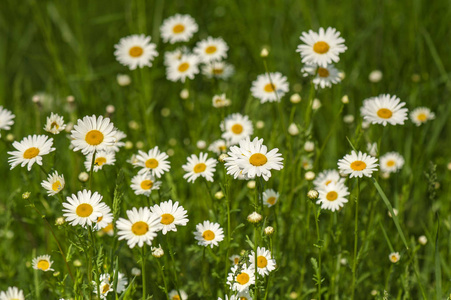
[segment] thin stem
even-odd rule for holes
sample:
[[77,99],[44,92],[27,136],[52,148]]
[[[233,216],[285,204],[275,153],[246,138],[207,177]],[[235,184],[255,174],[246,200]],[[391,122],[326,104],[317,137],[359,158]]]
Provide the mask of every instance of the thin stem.
[[93,179],[92,178],[94,165],[96,153],[96,151],[94,151],[92,158],[90,171],[89,180],[89,189],[90,191],[92,187],[92,183]]
[[168,292],[166,280],[165,276],[164,271],[159,261],[159,259],[157,259],[157,263],[159,268],[159,271],[163,280],[164,287],[164,291],[166,295],[167,300],[170,300]]
[[321,263],[322,249],[320,236],[319,223],[319,216],[320,212],[317,211],[317,208],[315,204],[313,204],[315,208],[315,222],[317,237],[317,246],[319,251],[318,258],[318,274],[317,278],[318,292],[318,300],[321,300],[321,284],[322,280],[321,273]]
[[181,300],[181,297],[182,299],[179,289],[178,278],[176,268],[175,260],[171,245],[168,235],[166,235],[166,240],[169,253],[172,263],[172,267],[175,284],[175,288]]
[[147,299],[146,284],[146,270],[145,266],[146,258],[146,246],[145,243],[141,249],[141,254],[142,272],[142,288],[143,294],[142,299],[145,300]]
[[358,210],[360,191],[360,180],[361,179],[357,178],[357,194],[356,201],[355,220],[354,241],[354,253],[353,257],[352,276],[352,285],[351,287],[352,291],[352,295],[351,299],[354,299],[355,293],[356,276],[357,258],[358,235]]
[[[90,261],[91,261],[97,257],[96,250],[96,245],[95,238],[93,234],[92,227],[90,228],[88,228],[88,230],[91,242],[91,246],[90,249],[91,249]],[[94,260],[96,270],[96,274],[97,272],[95,279],[96,285],[97,295],[101,295],[100,292],[100,271],[96,262]],[[89,271],[91,274],[92,272],[91,267]],[[94,255],[92,254],[93,252],[94,254]]]

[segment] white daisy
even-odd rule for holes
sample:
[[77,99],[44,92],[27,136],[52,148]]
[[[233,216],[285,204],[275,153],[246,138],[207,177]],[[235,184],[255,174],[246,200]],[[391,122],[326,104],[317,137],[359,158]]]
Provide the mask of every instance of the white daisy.
[[213,96],[212,103],[213,107],[218,108],[230,106],[231,102],[231,100],[226,98],[226,95],[224,94],[220,94],[222,95],[217,95]]
[[250,285],[255,284],[255,277],[254,270],[250,265],[249,267],[245,264],[241,266],[236,265],[231,268],[231,272],[228,275],[227,279],[227,283],[233,291],[241,292],[245,291],[249,289]]
[[339,172],[336,170],[330,169],[332,170],[325,170],[321,172],[318,174],[313,182],[315,189],[319,190],[323,190],[324,189],[331,183],[344,183],[345,179],[341,178]]
[[269,207],[270,207],[276,204],[279,198],[279,193],[275,191],[272,189],[268,189],[263,192],[263,204]]
[[48,255],[42,255],[37,257],[32,260],[32,265],[33,269],[45,271],[55,271],[51,267],[53,263],[54,262],[50,260],[52,256]]
[[[114,165],[115,161],[116,161],[115,156],[115,152],[111,151],[106,151],[102,150],[95,153],[94,167],[92,171],[96,172],[102,169],[104,165]],[[85,167],[88,172],[91,170],[92,161],[94,153],[89,153],[86,157],[86,159],[84,163]]]
[[252,298],[249,292],[249,289],[248,289],[231,296],[230,300],[252,300]]
[[177,14],[164,20],[160,28],[161,36],[164,42],[167,43],[168,41],[172,44],[179,42],[187,42],[198,30],[198,26],[195,21],[190,15],[185,15]]
[[222,38],[217,38],[209,37],[206,39],[202,40],[197,43],[194,49],[194,53],[199,57],[201,61],[205,63],[213,61],[220,61],[223,59],[227,58],[227,52],[229,48],[225,42]]
[[119,152],[120,148],[121,147],[125,146],[125,142],[120,141],[128,136],[123,132],[119,130],[116,129],[116,133],[114,136],[114,144],[110,146],[106,149],[110,150],[108,151]]
[[145,66],[151,67],[153,59],[159,54],[156,50],[156,44],[150,43],[151,37],[143,34],[139,35],[135,34],[135,35],[128,36],[120,39],[119,43],[114,46],[116,50],[114,53],[118,62],[132,70],[136,69],[137,67],[142,68]]
[[230,259],[234,265],[238,265],[241,257],[238,255],[231,255],[233,256],[229,257],[229,261]]
[[66,124],[64,124],[64,120],[62,116],[57,115],[59,114],[54,114],[53,111],[50,116],[46,118],[46,124],[44,128],[45,131],[55,134],[57,134],[64,130],[66,128]]
[[227,148],[227,145],[225,140],[219,139],[210,144],[208,148],[208,150],[217,154],[218,155],[219,155],[226,152]]
[[344,155],[344,158],[338,161],[338,167],[341,172],[345,174],[350,174],[350,178],[355,177],[364,177],[362,176],[371,177],[372,171],[377,171],[377,159],[365,153],[352,151],[351,154]]
[[197,56],[193,54],[183,54],[179,60],[175,60],[170,63],[167,68],[167,79],[174,82],[178,81],[185,82],[186,78],[194,79],[195,74],[199,73],[198,65],[199,61]]
[[247,115],[242,115],[238,113],[234,113],[226,117],[225,120],[221,123],[220,127],[223,132],[221,136],[231,145],[237,144],[241,140],[250,137],[254,131],[252,123]]
[[207,180],[213,182],[213,176],[216,169],[217,160],[212,158],[208,158],[208,154],[200,152],[199,157],[193,154],[189,157],[187,163],[181,167],[187,172],[183,177],[189,181],[193,183],[197,178],[201,176]]
[[231,77],[234,73],[235,69],[232,65],[226,62],[222,61],[213,61],[208,63],[207,63],[202,66],[202,74],[209,78],[213,78],[227,79]]
[[109,206],[105,205],[103,205],[103,206],[99,208],[100,215],[95,221],[95,225],[92,227],[96,230],[100,230],[109,226],[113,221],[113,215]]
[[143,247],[144,243],[151,245],[153,239],[157,236],[157,232],[160,227],[160,217],[154,214],[146,207],[142,207],[138,209],[134,208],[131,210],[127,210],[128,219],[120,218],[117,220],[116,225],[118,232],[119,240],[126,239],[129,247],[134,248],[137,244],[139,247]]
[[20,290],[16,287],[8,287],[7,291],[2,291],[0,294],[0,300],[25,300],[25,298],[22,290]]
[[139,174],[133,177],[131,181],[131,187],[136,195],[142,195],[149,196],[153,190],[157,190],[159,189],[161,185],[161,181],[156,181],[155,177],[148,173],[143,173],[145,174]]
[[425,123],[429,120],[431,120],[435,119],[435,115],[429,108],[425,107],[419,107],[410,112],[410,117],[411,121],[417,126],[419,126]]
[[115,141],[116,130],[111,122],[109,118],[103,118],[103,116],[96,117],[94,114],[93,116],[85,116],[82,120],[78,119],[77,123],[71,133],[71,144],[74,148],[72,149],[75,151],[81,150],[84,155],[98,151],[105,150],[109,147],[114,145]]
[[260,103],[271,102],[280,102],[280,99],[287,93],[289,89],[289,85],[286,77],[279,72],[273,73],[267,73],[259,75],[256,80],[252,82],[251,92],[254,97],[260,99]]
[[169,299],[172,300],[187,300],[188,298],[188,296],[186,292],[182,290],[179,290],[180,294],[180,297],[179,294],[177,291],[178,290],[171,290],[169,293]]
[[39,165],[42,165],[42,156],[48,154],[56,149],[52,147],[53,145],[53,138],[49,138],[44,135],[30,135],[19,142],[15,141],[12,145],[18,151],[9,151],[8,154],[12,156],[7,160],[10,164],[12,169],[20,164],[23,168],[26,164],[29,172],[33,164],[36,163]]
[[63,212],[66,212],[62,215],[66,218],[66,222],[68,222],[73,226],[80,225],[86,228],[86,226],[91,226],[96,223],[98,218],[102,216],[102,212],[105,210],[106,204],[101,201],[103,197],[96,192],[92,193],[90,190],[78,191],[77,195],[73,194],[65,199],[68,201],[63,203]]
[[[107,299],[107,297],[108,293],[113,291],[113,282],[109,280],[111,279],[109,274],[101,274],[99,279],[100,287],[99,285],[100,295],[100,299]],[[93,286],[93,290],[96,295],[97,293],[97,286],[96,281],[92,281]]]
[[189,55],[190,53],[190,49],[185,46],[183,46],[171,51],[166,51],[164,55],[164,65],[167,67],[171,65],[176,62],[180,61],[183,55]]
[[326,186],[322,189],[319,190],[319,197],[316,204],[321,204],[321,209],[327,209],[333,211],[339,210],[344,204],[348,202],[348,201],[345,197],[349,195],[348,188],[341,182],[332,182]]
[[189,220],[187,218],[187,212],[181,205],[180,207],[178,202],[172,203],[172,199],[168,201],[162,202],[159,204],[157,204],[150,208],[151,212],[159,216],[161,220],[160,224],[163,235],[170,231],[177,231],[176,225],[181,226],[186,226]]
[[196,225],[196,231],[194,232],[195,238],[198,242],[198,245],[204,246],[213,248],[213,246],[218,246],[218,243],[222,241],[224,238],[223,230],[218,223],[213,223],[209,221],[205,221]]
[[339,32],[334,28],[328,27],[325,32],[324,28],[320,28],[318,33],[311,30],[308,32],[303,32],[300,38],[304,44],[298,45],[296,52],[299,52],[302,58],[302,62],[308,64],[315,64],[325,68],[328,64],[339,62],[339,54],[344,52],[348,49],[343,43],[346,41],[341,37]]
[[315,76],[313,80],[313,84],[315,85],[315,90],[319,87],[323,89],[327,87],[331,87],[333,83],[334,84],[341,82],[341,78],[338,70],[334,66],[329,64],[325,67],[320,67],[317,65],[306,64],[300,71],[304,73],[304,77],[311,75]]
[[64,188],[65,184],[65,180],[63,174],[59,175],[57,171],[56,170],[53,174],[49,174],[46,182],[45,180],[41,183],[42,187],[46,189],[49,196],[51,196],[55,195],[61,191]]
[[407,117],[408,108],[402,108],[406,103],[400,101],[398,97],[387,94],[384,94],[377,97],[367,99],[363,102],[363,106],[361,108],[361,113],[364,119],[374,124],[382,124],[384,127],[388,123],[392,125],[403,124]]
[[170,170],[170,162],[167,160],[168,156],[165,152],[160,152],[157,145],[146,153],[142,151],[139,151],[136,157],[137,162],[133,165],[143,168],[137,173],[142,174],[149,173],[157,178],[159,178],[166,172]]
[[399,153],[395,152],[389,152],[380,157],[380,168],[382,172],[389,173],[393,173],[397,172],[403,167],[404,163],[405,162],[403,158]]
[[101,233],[104,233],[110,236],[113,236],[114,234],[114,227],[113,223],[109,223],[108,225],[101,229]]
[[400,260],[400,256],[399,252],[394,252],[389,254],[389,259],[392,263],[396,263]]
[[[271,252],[265,248],[263,247],[258,247],[257,250],[257,271],[261,276],[265,276],[267,275],[276,268],[276,261],[271,256]],[[250,268],[255,269],[255,253],[253,250],[250,255],[249,253]]]
[[123,273],[119,272],[118,271],[117,282],[116,291],[117,293],[121,293],[126,290],[126,285],[128,284],[128,280]]
[[13,119],[15,118],[15,115],[10,111],[0,106],[0,130],[10,130],[11,127],[14,123]]

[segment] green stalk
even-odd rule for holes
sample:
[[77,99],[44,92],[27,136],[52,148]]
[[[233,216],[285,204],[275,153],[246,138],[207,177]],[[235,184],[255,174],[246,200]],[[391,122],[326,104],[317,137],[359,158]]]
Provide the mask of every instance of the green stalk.
[[[40,295],[39,280],[39,276],[38,274],[39,270],[34,270],[34,277],[35,295],[37,300],[40,300]],[[36,249],[33,249],[33,257],[36,257]]]
[[317,278],[318,292],[318,300],[321,300],[321,284],[322,280],[321,273],[321,263],[322,249],[320,236],[319,223],[319,219],[320,211],[318,212],[315,204],[313,204],[315,208],[315,222],[317,237],[317,246],[319,251],[318,258],[318,274]]
[[354,299],[355,293],[356,274],[357,260],[357,256],[358,236],[358,210],[360,191],[360,178],[357,178],[357,194],[356,201],[355,220],[354,241],[354,254],[353,258],[352,275],[352,283],[351,287],[352,291],[352,295],[351,299]]
[[156,259],[158,265],[160,274],[163,280],[164,288],[164,290],[167,300],[170,300],[168,292],[167,284],[163,268],[160,263],[159,259],[157,257],[157,261]]
[[93,179],[92,178],[94,165],[96,153],[96,151],[94,151],[91,163],[91,166],[89,178],[89,189],[90,191],[92,187],[92,183]]
[[146,283],[146,270],[145,266],[146,258],[146,245],[145,243],[141,249],[141,254],[142,272],[142,290],[143,292],[142,299],[145,300],[147,299]]

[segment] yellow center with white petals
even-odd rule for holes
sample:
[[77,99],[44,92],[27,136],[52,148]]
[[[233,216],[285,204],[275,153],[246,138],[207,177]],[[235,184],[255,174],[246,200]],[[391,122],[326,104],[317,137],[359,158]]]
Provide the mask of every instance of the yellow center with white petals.
[[268,262],[265,256],[258,256],[257,259],[257,264],[258,268],[265,268],[267,266]]
[[235,257],[237,258],[234,258],[234,263],[236,266],[239,262],[239,257]]
[[210,241],[214,239],[215,238],[215,234],[214,232],[210,230],[207,230],[203,232],[202,236],[205,240]]
[[131,229],[133,233],[134,234],[140,236],[145,234],[149,231],[149,227],[147,223],[142,221],[139,221],[133,224]]
[[391,118],[393,114],[391,110],[384,108],[382,108],[377,111],[377,114],[380,118],[387,119]]
[[84,218],[88,217],[92,214],[93,210],[93,208],[90,204],[86,203],[81,203],[83,204],[78,205],[76,209],[76,214],[80,217]]
[[331,191],[326,194],[326,199],[329,201],[335,201],[338,197],[338,196],[337,192],[333,191]]
[[330,73],[329,73],[328,69],[319,67],[317,72],[319,77],[325,78],[329,77]]
[[148,190],[152,188],[153,186],[153,182],[150,180],[143,180],[140,185],[143,190]]
[[136,58],[140,57],[143,53],[144,51],[142,47],[138,46],[133,46],[135,47],[131,47],[129,51],[129,55],[132,57]]
[[427,119],[427,115],[425,113],[421,113],[417,115],[417,120],[421,122],[425,122]]
[[323,41],[317,41],[313,46],[313,51],[319,54],[324,54],[328,52],[330,48],[329,44]]
[[395,161],[394,160],[391,160],[387,161],[386,165],[389,167],[391,167],[395,166]]
[[215,75],[222,75],[224,71],[224,69],[220,68],[213,68],[212,73]]
[[391,258],[391,259],[393,262],[397,262],[398,259],[396,255],[392,255]]
[[101,293],[104,294],[108,292],[110,288],[110,285],[109,284],[105,284],[102,289]]
[[205,49],[205,53],[210,54],[212,54],[216,52],[217,51],[217,47],[212,45],[213,46],[209,46]]
[[98,157],[97,159],[96,157],[94,164],[97,166],[101,166],[107,162],[106,158],[104,157]]
[[111,223],[106,226],[107,227],[102,228],[102,231],[106,233],[107,233],[113,230],[113,224]]
[[239,273],[241,274],[237,275],[236,280],[240,285],[244,285],[248,283],[250,279],[250,276],[246,273]]
[[275,86],[273,84],[269,83],[264,86],[264,91],[269,93],[274,92],[275,88]]
[[56,122],[52,122],[50,126],[51,129],[55,128],[58,129],[59,127],[59,126]]
[[267,163],[267,157],[264,155],[260,153],[254,153],[249,159],[249,163],[254,166],[261,166]]
[[178,68],[178,71],[181,72],[185,72],[189,69],[190,65],[189,63],[185,62],[184,62],[180,64]]
[[352,170],[357,171],[361,171],[365,169],[367,165],[366,164],[365,162],[356,160],[357,161],[352,162],[350,166]]
[[45,260],[39,260],[37,264],[37,268],[42,270],[45,271],[49,269],[50,267],[49,261]]
[[174,221],[174,216],[172,214],[164,213],[166,214],[162,214],[161,219],[162,217],[161,222],[161,224],[168,225],[173,223]]
[[24,152],[23,157],[25,159],[31,159],[37,156],[40,152],[40,150],[39,149],[35,147],[31,147]]
[[173,33],[180,33],[184,32],[185,28],[186,27],[182,24],[178,24],[174,26],[173,29]]
[[98,130],[92,130],[88,132],[85,137],[85,140],[89,145],[96,146],[102,143],[104,139],[104,137],[103,133]]
[[276,201],[276,197],[272,196],[273,197],[269,197],[267,200],[267,204],[268,202],[270,205],[274,205]]
[[235,124],[231,127],[231,131],[235,134],[241,134],[243,130],[243,126],[240,124]]
[[170,299],[173,300],[180,300],[182,299],[178,296],[180,295],[175,295]]
[[145,164],[146,168],[155,169],[159,164],[157,160],[153,158],[149,159],[145,162]]
[[52,185],[52,190],[54,191],[58,191],[62,189],[62,185],[60,181],[59,180],[55,181]]
[[193,169],[194,173],[201,173],[205,171],[207,166],[206,165],[205,163],[199,163],[195,165]]

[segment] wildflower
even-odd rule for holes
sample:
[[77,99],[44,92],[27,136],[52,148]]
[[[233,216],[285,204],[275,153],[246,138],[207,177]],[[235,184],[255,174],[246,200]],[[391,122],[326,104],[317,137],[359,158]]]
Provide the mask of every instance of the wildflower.
[[[271,256],[271,252],[265,248],[263,247],[258,247],[257,250],[257,256],[256,260],[257,264],[257,271],[261,276],[265,276],[267,275],[276,268],[276,261]],[[251,264],[250,267],[255,270],[255,253],[253,250],[249,256],[249,260]]]
[[316,175],[313,171],[309,171],[305,173],[305,178],[307,181],[311,181],[314,180],[314,179]]
[[[188,296],[186,292],[182,290],[179,290],[179,292],[177,290],[173,290],[169,292],[169,296],[168,294],[170,300],[187,300],[188,298]],[[178,293],[180,292],[180,294]]]
[[242,115],[238,113],[234,113],[226,117],[220,126],[222,131],[222,138],[226,140],[229,144],[233,145],[238,143],[241,140],[251,136],[254,132],[252,123],[247,115]]
[[395,152],[389,152],[380,157],[380,167],[381,171],[388,173],[393,173],[397,172],[403,167],[404,163],[405,162],[403,158],[399,153]]
[[161,181],[156,181],[154,176],[150,174],[139,174],[135,176],[134,176],[131,181],[132,182],[131,187],[136,195],[141,195],[150,196],[150,195],[153,190],[157,190],[159,189],[161,185]]
[[9,130],[11,129],[10,125],[11,127],[14,123],[13,119],[15,118],[15,115],[10,111],[0,106],[0,130]]
[[299,134],[300,132],[298,127],[295,123],[291,123],[288,128],[288,133],[293,136],[295,136]]
[[217,191],[219,192],[216,192],[214,196],[215,196],[215,198],[219,200],[223,198],[224,197],[224,193],[221,191]]
[[89,179],[89,174],[85,172],[81,172],[78,177],[79,181],[83,182],[87,182]]
[[179,205],[178,201],[173,204],[171,199],[168,201],[162,202],[151,207],[150,208],[151,212],[161,218],[160,225],[163,235],[170,231],[177,231],[176,225],[180,226],[184,226],[188,223],[187,212],[183,207]]
[[151,245],[152,241],[156,236],[157,232],[160,228],[160,217],[154,214],[147,207],[136,209],[135,207],[131,210],[127,210],[128,219],[120,218],[116,221],[116,226],[118,229],[119,240],[126,239],[129,247],[134,248],[137,244],[139,247],[143,247],[144,243]]
[[26,137],[20,142],[15,142],[11,145],[18,150],[16,151],[9,151],[8,154],[12,156],[7,160],[10,164],[12,169],[20,164],[23,168],[26,164],[29,172],[34,163],[42,166],[42,156],[48,154],[56,149],[52,147],[53,145],[53,138],[49,138],[44,135],[32,135]]
[[153,256],[157,258],[161,258],[164,254],[164,250],[162,248],[160,244],[158,247],[151,247],[152,255]]
[[204,246],[213,248],[213,246],[218,246],[218,243],[222,241],[224,238],[223,230],[218,223],[213,223],[209,221],[205,221],[196,225],[196,231],[194,232],[195,238],[198,242],[198,245]]
[[227,52],[229,48],[225,42],[222,38],[215,38],[209,37],[197,43],[194,49],[194,53],[201,59],[201,61],[205,63],[213,61],[220,61],[223,59],[227,58]]
[[348,104],[349,103],[349,99],[348,95],[344,95],[341,99],[342,103],[344,104]]
[[341,79],[339,75],[339,72],[333,65],[329,64],[323,68],[317,65],[306,64],[301,70],[304,77],[311,75],[315,76],[312,81],[316,89],[320,88],[323,89],[327,87],[331,87],[333,83],[334,84],[340,83]]
[[[95,153],[95,158],[93,166],[93,171],[96,172],[102,169],[104,165],[114,165],[115,161],[116,161],[115,156],[115,152],[111,151],[106,151],[102,150]],[[86,157],[84,164],[88,172],[91,171],[92,162],[94,153],[89,153]]]
[[141,276],[141,270],[138,268],[135,267],[131,269],[131,274],[134,276]]
[[[111,236],[110,232],[108,232],[112,230],[113,215],[109,206],[105,205],[100,211],[101,215],[96,219],[95,224],[93,227],[96,230],[100,230],[106,228],[109,226],[112,228],[109,230],[102,230],[102,232],[104,232],[110,235]],[[114,229],[113,232],[114,234]]]
[[151,37],[143,34],[139,35],[135,34],[135,35],[128,36],[120,39],[119,43],[114,46],[116,50],[115,50],[114,54],[118,62],[132,70],[136,69],[137,67],[142,68],[145,66],[151,67],[153,59],[159,54],[156,50],[156,44],[150,43]]
[[201,176],[207,180],[213,182],[213,175],[216,169],[217,161],[212,158],[207,159],[209,154],[200,152],[199,157],[193,154],[189,157],[187,163],[181,167],[187,172],[183,177],[189,181],[193,183],[197,178]]
[[222,153],[226,152],[227,148],[227,144],[226,144],[225,140],[220,139],[213,142],[209,145],[208,150],[217,154],[218,155],[222,154]]
[[258,76],[256,80],[252,83],[251,92],[254,97],[260,99],[260,103],[271,102],[280,102],[280,99],[287,93],[289,89],[289,85],[285,76],[278,72],[266,74],[263,74]]
[[238,265],[240,260],[240,256],[238,255],[233,255],[229,257],[229,261],[230,259],[234,265]]
[[211,78],[228,79],[234,74],[235,70],[234,66],[230,64],[223,61],[213,61],[207,63],[202,66],[202,74],[204,74],[207,78]]
[[322,106],[321,101],[319,99],[315,98],[312,103],[312,110],[316,111],[317,110]]
[[368,77],[369,81],[373,83],[377,83],[381,81],[383,76],[383,73],[379,70],[373,70],[369,75]]
[[51,256],[49,255],[43,255],[37,257],[32,260],[32,265],[33,269],[40,270],[45,271],[43,272],[50,271],[54,271],[51,267],[53,263],[54,262],[50,260]]
[[262,58],[266,58],[269,54],[269,52],[267,48],[263,48],[260,53],[260,55]]
[[22,290],[20,290],[16,287],[8,287],[8,288],[5,293],[5,291],[0,292],[0,299],[3,300],[25,300],[25,298]]
[[66,128],[63,117],[58,115],[59,114],[55,114],[52,112],[49,118],[48,116],[46,120],[46,125],[44,126],[44,130],[51,133],[56,134],[60,133],[62,131]]
[[310,152],[314,151],[315,147],[315,145],[313,141],[306,141],[304,145],[304,149],[306,152]]
[[399,252],[392,252],[394,253],[390,253],[389,258],[389,259],[392,263],[396,263],[400,260],[400,256]]
[[338,171],[332,169],[330,170],[325,170],[319,173],[317,177],[314,181],[313,183],[316,189],[319,190],[323,190],[331,183],[344,183],[344,179],[340,177],[340,175]]
[[173,44],[177,42],[187,42],[198,30],[198,26],[195,21],[190,15],[185,15],[177,14],[164,20],[160,28],[162,38],[165,43],[169,42]]
[[320,193],[316,190],[309,190],[307,194],[307,197],[311,200],[316,200],[318,198],[319,194]]
[[97,151],[106,150],[110,146],[114,145],[116,132],[113,123],[111,123],[109,118],[105,118],[102,116],[97,117],[94,115],[92,116],[85,116],[82,120],[78,119],[77,123],[71,133],[71,145],[75,148],[72,150],[76,151],[80,150],[85,155]]
[[350,178],[355,177],[364,177],[362,176],[371,177],[372,171],[377,171],[377,166],[378,166],[376,158],[372,157],[365,153],[352,151],[351,154],[344,155],[344,158],[338,161],[338,166],[339,170],[345,174],[350,174]]
[[413,123],[417,126],[419,126],[425,123],[429,120],[431,120],[435,119],[435,115],[429,108],[425,107],[419,107],[415,109],[410,113],[410,118]]
[[247,220],[251,223],[255,223],[253,224],[259,223],[262,219],[262,217],[259,213],[255,212],[254,212],[249,215],[248,214]]
[[264,121],[260,120],[256,122],[256,127],[257,129],[261,129],[264,128],[265,124]]
[[231,102],[229,98],[228,100],[225,95],[226,94],[223,94],[219,95],[215,95],[212,100],[213,104],[213,107],[217,108],[230,106]]
[[275,230],[274,229],[272,226],[267,226],[264,230],[265,235],[270,236],[274,233]]
[[422,245],[426,245],[428,240],[427,241],[427,237],[424,235],[423,235],[418,238],[418,242]]
[[349,195],[348,188],[341,182],[336,183],[332,182],[323,189],[319,191],[319,197],[316,204],[321,204],[321,209],[328,209],[332,211],[339,210],[343,205],[349,201],[345,197]]
[[367,143],[367,151],[371,156],[376,157],[378,154],[378,150],[377,143]]
[[276,204],[279,198],[279,193],[274,191],[273,189],[268,189],[263,192],[263,204],[269,207],[270,207]]
[[384,127],[388,123],[392,125],[403,124],[407,117],[407,108],[402,108],[406,104],[400,101],[398,97],[386,94],[384,95],[380,95],[377,97],[371,98],[364,100],[363,105],[361,108],[361,113],[364,119],[374,124],[382,124]]
[[291,95],[290,100],[291,103],[296,104],[300,102],[301,101],[301,97],[298,93],[294,93],[296,94]]
[[189,98],[189,90],[185,89],[181,89],[183,90],[180,93],[180,98],[185,100]]
[[[172,62],[168,65],[167,70],[167,79],[174,82],[178,81],[185,82],[186,78],[194,79],[195,74],[199,73],[198,65],[199,63],[199,59],[196,55],[192,54],[183,54],[180,59]],[[186,99],[183,96],[182,99]]]
[[197,141],[196,145],[198,149],[205,149],[206,145],[206,142],[204,140],[201,140]]
[[61,191],[64,188],[65,184],[64,176],[63,175],[59,175],[57,171],[56,170],[53,174],[49,174],[46,182],[45,180],[41,183],[42,187],[46,189],[49,196],[51,196],[55,195]]
[[123,132],[120,130],[116,129],[116,133],[114,136],[114,141],[113,145],[112,145],[107,148],[109,152],[110,151],[115,152],[119,152],[120,148],[121,147],[126,146],[126,143],[120,141],[128,136]]
[[255,189],[256,185],[256,182],[254,180],[250,180],[247,184],[247,188],[250,189]]
[[73,226],[80,225],[84,227],[91,226],[96,223],[98,218],[100,217],[109,209],[107,205],[100,201],[104,198],[96,192],[93,193],[89,190],[84,190],[78,192],[76,196],[74,193],[71,197],[67,197],[67,202],[63,202],[63,212],[65,212],[63,215],[69,223]]
[[343,122],[347,124],[351,124],[353,123],[355,118],[354,117],[352,114],[347,114],[349,115],[345,115],[343,118]]
[[227,279],[227,283],[233,291],[241,292],[249,289],[250,285],[255,284],[255,280],[254,269],[252,269],[250,265],[249,267],[245,264],[241,267],[237,265],[232,267],[231,271],[228,275]]
[[117,83],[121,86],[125,86],[130,85],[131,81],[131,79],[129,75],[123,74],[118,74],[116,77]]
[[166,172],[170,170],[170,162],[167,160],[168,156],[165,152],[160,152],[157,145],[146,153],[142,151],[137,152],[140,153],[136,157],[137,161],[134,165],[143,168],[137,174],[142,174],[149,173],[157,178],[159,178]]

